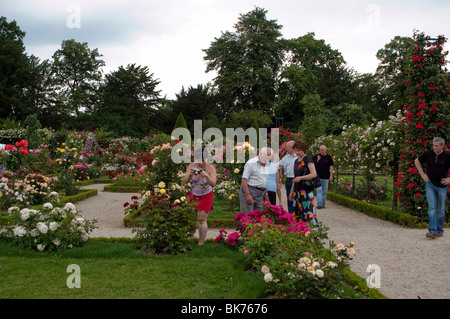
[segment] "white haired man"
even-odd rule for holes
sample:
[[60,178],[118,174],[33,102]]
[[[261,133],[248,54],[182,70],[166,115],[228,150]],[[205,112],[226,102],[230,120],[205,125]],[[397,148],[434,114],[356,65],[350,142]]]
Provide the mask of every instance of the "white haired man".
[[247,161],[245,165],[241,181],[240,194],[240,211],[247,213],[251,211],[262,209],[262,203],[269,200],[266,188],[269,170],[268,165],[267,165],[271,158],[272,153],[272,149],[266,147],[261,149],[257,156]]

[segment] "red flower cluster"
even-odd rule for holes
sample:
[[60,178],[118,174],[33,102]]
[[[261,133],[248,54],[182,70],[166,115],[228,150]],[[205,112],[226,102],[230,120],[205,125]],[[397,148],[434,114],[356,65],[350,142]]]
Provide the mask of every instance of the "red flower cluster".
[[21,140],[20,142],[16,142],[15,145],[15,146],[7,144],[6,146],[5,144],[5,150],[10,150],[15,151],[19,150],[16,148],[19,148],[20,153],[26,155],[28,154],[28,149],[27,151],[28,143],[26,140]]

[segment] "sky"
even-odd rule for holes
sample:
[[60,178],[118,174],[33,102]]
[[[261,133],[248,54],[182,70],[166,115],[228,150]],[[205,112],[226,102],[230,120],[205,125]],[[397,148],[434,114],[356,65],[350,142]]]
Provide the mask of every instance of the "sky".
[[341,52],[349,67],[360,73],[374,73],[379,63],[375,54],[396,36],[412,36],[415,29],[433,37],[440,35],[450,37],[450,0],[323,0],[317,1],[293,0],[152,0],[0,0],[0,16],[5,16],[8,22],[14,20],[26,34],[24,41],[26,53],[35,55],[42,60],[51,58],[54,52],[60,48],[63,40],[74,39],[79,42],[87,42],[90,49],[97,48],[106,64],[102,71],[107,74],[129,64],[147,66],[153,77],[161,82],[157,87],[162,96],[172,99],[184,88],[195,87],[213,80],[216,74],[212,72],[206,73],[205,51],[223,32],[232,31],[240,16],[258,7],[267,10],[267,19],[274,20],[284,27],[280,30],[284,39],[299,37],[313,31],[318,39],[322,39],[333,48]]

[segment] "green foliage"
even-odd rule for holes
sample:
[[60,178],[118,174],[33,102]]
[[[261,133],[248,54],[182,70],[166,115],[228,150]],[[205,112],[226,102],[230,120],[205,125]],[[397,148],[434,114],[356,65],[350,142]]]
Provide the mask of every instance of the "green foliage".
[[283,27],[278,25],[275,20],[267,20],[267,10],[257,8],[241,16],[235,26],[235,32],[224,32],[220,38],[216,38],[209,48],[203,51],[207,54],[204,58],[207,62],[207,71],[217,71],[218,75],[215,79],[215,85],[217,86],[219,103],[223,112],[227,114],[244,110],[249,108],[261,110],[262,112],[272,114],[276,95],[275,84],[277,74],[282,64],[282,47],[279,39],[281,35],[279,30]]
[[133,196],[134,202],[131,204],[126,203],[125,214],[131,214],[137,216],[139,220],[139,228],[132,230],[137,232],[136,238],[142,243],[142,249],[153,253],[176,254],[189,251],[192,247],[192,241],[190,240],[195,232],[197,219],[195,205],[189,202],[185,197],[180,199],[172,200],[168,195],[162,183],[160,193],[148,192],[143,196],[143,202],[140,204],[137,196]]
[[177,128],[187,128],[186,122],[182,113],[180,112],[178,115],[178,116],[173,129],[175,130]]
[[161,101],[156,87],[160,82],[154,79],[148,68],[134,64],[130,64],[125,67],[121,66],[116,70],[105,76],[105,82],[100,90],[101,102],[97,104],[92,115],[96,118],[97,125],[109,127],[117,137],[125,136],[138,137],[142,137],[151,131],[151,128],[155,126],[155,109]]
[[97,49],[91,50],[86,42],[80,43],[72,39],[68,40],[64,40],[61,45],[61,49],[57,50],[53,55],[52,74],[52,83],[59,92],[59,99],[66,101],[66,107],[69,113],[73,112],[78,116],[81,106],[86,106],[90,107],[92,100],[95,96],[101,77],[101,72],[100,68],[105,65],[104,61],[98,58],[102,56]]

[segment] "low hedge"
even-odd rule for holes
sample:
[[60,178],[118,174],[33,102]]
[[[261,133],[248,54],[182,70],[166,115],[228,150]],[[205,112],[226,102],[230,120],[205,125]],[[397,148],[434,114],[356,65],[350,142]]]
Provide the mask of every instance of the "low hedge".
[[113,192],[132,193],[139,193],[141,188],[138,186],[124,186],[116,185],[113,183],[114,184],[107,185],[104,187],[104,191]]
[[332,192],[328,192],[327,199],[331,200],[337,204],[353,209],[366,214],[370,216],[389,221],[405,226],[410,227],[423,227],[422,223],[418,224],[418,217],[410,215],[398,210],[393,210],[389,208],[376,205],[352,198],[336,193]]

